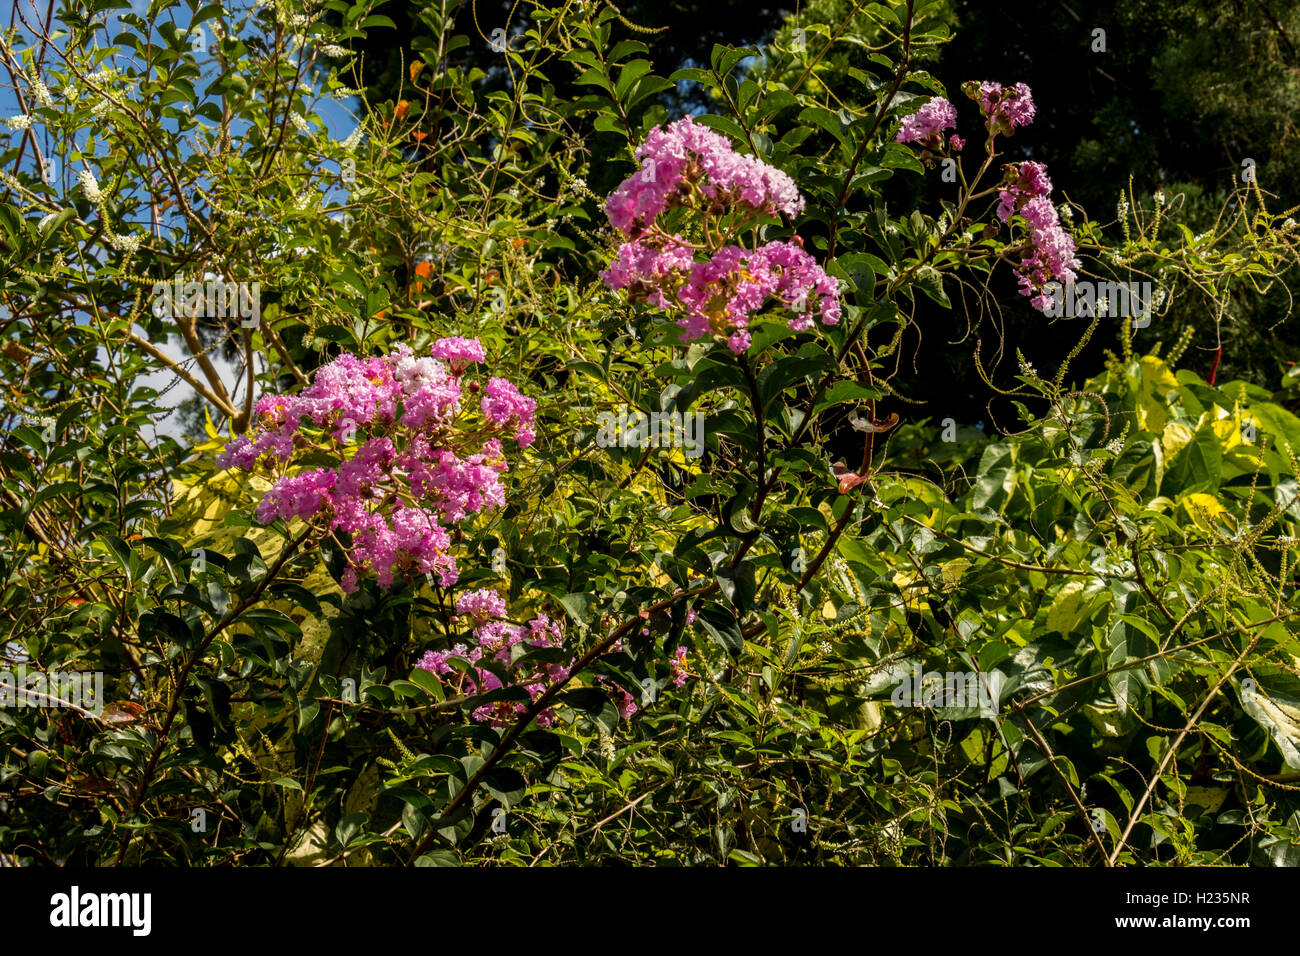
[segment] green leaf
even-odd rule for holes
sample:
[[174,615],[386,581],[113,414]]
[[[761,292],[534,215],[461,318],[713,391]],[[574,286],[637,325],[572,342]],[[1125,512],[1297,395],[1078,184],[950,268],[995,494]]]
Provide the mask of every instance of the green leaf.
[[1218,491],[1221,482],[1222,448],[1220,440],[1207,422],[1199,428],[1191,441],[1178,451],[1166,468],[1162,494],[1171,495],[1201,492],[1212,494]]
[[420,856],[415,862],[415,867],[462,867],[463,863],[460,858],[452,849],[438,849]]
[[415,866],[464,866],[456,852],[451,849],[433,849],[415,861]]
[[814,409],[814,414],[834,405],[844,403],[851,403],[855,404],[880,398],[880,393],[878,389],[872,388],[855,381],[839,381],[826,390]]
[[345,815],[335,827],[335,836],[341,846],[346,848],[359,834],[368,818],[367,813],[358,812]]
[[594,596],[589,594],[571,593],[559,598],[559,602],[574,621],[583,626],[588,626],[590,608],[595,602]]
[[411,673],[410,681],[417,685],[438,700],[443,700],[445,695],[442,683],[436,675],[423,668],[417,667]]
[[737,570],[733,570],[728,566],[721,567],[714,573],[723,596],[742,615],[751,609],[756,589],[754,566],[752,562],[743,561]]
[[634,83],[651,70],[651,64],[648,60],[638,59],[627,63],[621,70],[614,92],[619,99],[624,99]]
[[717,605],[707,605],[698,612],[699,620],[711,637],[733,656],[739,655],[744,648],[744,639],[740,624],[735,615],[730,609]]
[[942,274],[935,268],[927,265],[918,270],[913,281],[930,299],[946,308],[951,308],[951,303],[944,288]]
[[[1145,686],[1145,673],[1141,667],[1133,666],[1111,671],[1106,677],[1115,696],[1120,715],[1126,716],[1131,706],[1136,703]],[[1112,649],[1107,659],[1107,669],[1114,669],[1141,656],[1134,651],[1142,649],[1132,645],[1138,638],[1125,622],[1116,619],[1112,626],[1107,640]]]
[[825,371],[834,366],[833,359],[817,346],[805,346],[795,355],[780,359],[760,371],[756,377],[759,393],[762,403],[762,411],[765,416],[767,409],[781,392],[809,376]]

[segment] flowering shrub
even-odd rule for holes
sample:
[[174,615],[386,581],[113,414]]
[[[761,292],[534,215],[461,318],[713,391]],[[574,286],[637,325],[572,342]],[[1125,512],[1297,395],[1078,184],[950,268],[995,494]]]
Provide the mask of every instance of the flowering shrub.
[[[408,3],[421,34],[371,93],[347,43],[405,41],[363,2],[314,21],[303,4],[278,2],[181,11],[212,44],[178,44],[170,4],[93,4],[94,15],[2,42],[23,105],[0,146],[6,417],[0,467],[0,636],[7,664],[103,672],[103,708],[0,708],[0,863],[278,865],[1296,863],[1300,800],[1286,783],[1300,767],[1296,484],[1300,374],[1271,389],[1202,379],[1181,309],[1191,295],[1222,312],[1235,289],[1261,295],[1296,257],[1294,226],[1258,188],[1236,190],[1237,211],[1202,226],[1134,186],[1113,230],[1052,199],[1063,168],[998,152],[1060,107],[1022,85],[968,84],[973,107],[953,103],[923,60],[949,35],[933,4],[856,5],[835,25],[794,14],[764,51],[726,47],[667,76],[617,9],[537,6],[532,26],[498,50],[456,33],[456,4]],[[1048,283],[1147,271],[1165,294],[1152,329],[1039,315]],[[152,288],[185,288],[198,267],[264,290],[257,318],[148,301]],[[976,428],[977,396],[948,407],[921,404],[920,376],[966,362],[1005,403]],[[1001,676],[978,708],[892,693],[927,672]],[[630,437],[625,412],[700,425],[693,454]],[[1003,312],[1041,336],[1033,357],[1062,356],[1050,373],[1002,344]],[[983,152],[961,137],[964,110],[981,111]],[[340,102],[361,112],[354,132],[323,119]],[[193,396],[178,415],[167,404],[182,386]]]

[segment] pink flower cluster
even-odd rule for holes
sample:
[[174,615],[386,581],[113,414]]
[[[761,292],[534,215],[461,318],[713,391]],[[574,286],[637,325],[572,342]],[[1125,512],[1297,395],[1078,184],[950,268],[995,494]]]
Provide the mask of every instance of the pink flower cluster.
[[1079,265],[1075,243],[1060,223],[1058,214],[1049,197],[1052,187],[1045,165],[1034,161],[1008,165],[1007,181],[1000,193],[998,215],[1005,222],[1010,222],[1013,215],[1019,214],[1028,226],[1029,251],[1016,267],[1021,294],[1030,297],[1035,308],[1045,312],[1053,297],[1043,291],[1043,286],[1052,279],[1064,283],[1073,283]]
[[729,332],[728,345],[737,355],[749,347],[751,339],[748,326],[752,316],[772,298],[796,313],[787,324],[794,331],[805,331],[813,327],[813,314],[819,315],[824,325],[835,325],[841,317],[838,282],[827,274],[806,251],[793,242],[773,241],[751,251],[732,245],[722,247],[709,261],[695,263],[677,295],[689,314],[678,323],[685,331],[685,340],[690,341],[711,333],[720,335]]
[[793,181],[785,173],[754,158],[735,153],[726,137],[686,117],[665,126],[652,129],[634,154],[642,167],[615,190],[606,203],[606,212],[615,228],[634,239],[666,209],[697,199],[718,214],[740,203],[756,214],[774,215],[778,212],[793,217],[803,210],[804,202]]
[[[602,277],[611,289],[625,291],[631,301],[644,301],[664,310],[683,309],[687,314],[678,320],[687,342],[710,334],[727,337],[730,348],[739,354],[750,346],[749,325],[754,315],[771,301],[797,314],[787,324],[798,332],[812,328],[814,314],[826,325],[836,324],[841,316],[839,284],[802,247],[799,240],[773,241],[752,250],[723,242],[706,251],[708,258],[697,262],[695,248],[678,234],[670,235],[657,227],[655,218],[671,207],[689,206],[702,216],[722,220],[739,211],[752,217],[781,213],[794,217],[805,205],[790,177],[758,160],[735,153],[727,139],[687,117],[652,131],[636,153],[643,166],[616,189],[605,206],[612,224],[628,238]],[[719,224],[715,234],[726,237],[737,230]]]
[[963,90],[968,97],[978,102],[990,135],[1002,134],[1011,135],[1015,129],[1029,124],[1035,119],[1036,109],[1029,86],[1021,82],[1005,88],[999,83],[988,81],[971,81],[963,85]]
[[[415,666],[438,676],[453,695],[479,695],[508,686],[524,688],[533,703],[549,688],[568,679],[575,662],[524,662],[524,657],[535,649],[563,647],[564,629],[541,612],[525,626],[507,620],[507,603],[494,589],[484,588],[461,594],[456,601],[453,624],[467,624],[473,641],[456,643],[447,650],[427,650]],[[502,700],[476,707],[471,714],[475,721],[508,727],[529,709],[523,702]],[[595,683],[611,697],[622,719],[631,718],[639,709],[634,696],[605,675],[597,675]],[[675,688],[681,688],[690,675],[686,659],[688,647],[678,646],[669,661],[669,679]],[[541,709],[535,719],[540,726],[552,727],[557,717],[552,707]],[[451,666],[453,657],[468,663],[469,668]],[[618,654],[625,651],[621,640],[610,649]],[[493,668],[480,665],[493,661]],[[501,670],[507,677],[503,683]]]
[[[482,694],[506,686],[498,675],[485,667],[473,666],[470,672],[454,669],[447,661],[455,656],[477,666],[483,660],[492,660],[504,666],[512,686],[524,687],[533,702],[551,685],[566,679],[571,666],[553,662],[521,668],[513,648],[523,644],[525,650],[562,647],[564,635],[561,626],[542,613],[525,625],[517,625],[505,620],[506,604],[498,593],[488,588],[460,595],[456,605],[456,615],[470,619],[474,644],[457,643],[449,651],[427,651],[415,666],[444,679],[455,694]],[[471,714],[476,721],[507,727],[528,709],[522,702],[497,701],[477,707]],[[535,717],[539,726],[549,727],[555,723],[555,713],[548,706]]]
[[1043,291],[1043,286],[1053,279],[1067,285],[1075,281],[1079,264],[1075,254],[1075,242],[1062,227],[1056,210],[1047,198],[1031,199],[1019,212],[1029,227],[1030,251],[1016,268],[1022,295],[1032,296],[1031,302],[1039,311],[1046,311],[1053,297]]
[[611,697],[621,718],[625,720],[633,716],[639,709],[632,695],[612,680],[601,674],[597,677],[597,681]]
[[[266,395],[255,406],[260,429],[254,436],[233,439],[218,460],[219,467],[252,470],[260,466],[280,474],[256,510],[259,522],[296,518],[327,523],[329,529],[354,536],[342,588],[352,593],[362,572],[374,572],[381,587],[393,587],[395,575],[435,574],[444,588],[459,578],[448,527],[506,503],[501,477],[508,471],[500,439],[511,438],[522,448],[533,442],[535,403],[503,378],[492,378],[485,387],[463,380],[467,367],[486,358],[477,339],[447,338],[435,342],[428,356],[416,357],[405,344],[388,356],[363,359],[345,353],[317,371],[313,380],[298,396]],[[340,459],[340,464],[286,474],[296,453],[326,453]],[[463,398],[480,392],[480,422],[472,421]]]
[[1047,173],[1046,165],[1037,162],[1027,161],[1019,164],[1008,164],[1006,180],[999,194],[998,216],[1005,222],[1010,220],[1011,216],[1032,199],[1048,197],[1053,187]]
[[679,645],[670,661],[671,677],[674,687],[681,688],[690,674],[686,663],[687,648]]
[[[903,118],[895,140],[900,143],[916,143],[928,149],[939,151],[943,148],[943,131],[955,128],[957,116],[955,106],[943,96],[930,99],[917,112]],[[959,137],[953,137],[952,142],[954,147],[960,151],[965,142]]]
[[626,290],[630,301],[645,301],[666,311],[674,307],[675,291],[690,274],[696,265],[692,251],[677,234],[668,238],[643,237],[636,241],[622,244],[617,257],[602,275],[609,287],[615,290]]

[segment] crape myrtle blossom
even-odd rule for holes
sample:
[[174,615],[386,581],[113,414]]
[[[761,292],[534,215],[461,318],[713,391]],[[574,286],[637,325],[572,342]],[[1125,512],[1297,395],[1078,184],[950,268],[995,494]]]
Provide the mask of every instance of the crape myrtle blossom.
[[[635,153],[643,168],[623,182],[605,203],[610,222],[628,238],[602,276],[611,289],[625,292],[631,301],[644,302],[665,310],[686,312],[678,321],[688,342],[710,334],[727,338],[731,350],[741,354],[750,344],[749,324],[760,310],[772,303],[796,314],[787,324],[797,332],[812,328],[815,316],[828,326],[841,319],[840,287],[802,247],[800,240],[772,241],[751,250],[725,240],[769,215],[797,216],[805,204],[789,176],[755,158],[736,154],[727,138],[686,118],[653,130]],[[723,237],[707,248],[691,245],[679,234],[669,234],[657,225],[656,217],[674,207],[689,207],[715,228],[704,233]],[[736,225],[736,212],[749,221]]]
[[[415,665],[442,679],[454,694],[482,694],[508,686],[523,688],[533,702],[550,686],[567,679],[572,663],[544,662],[521,663],[520,656],[534,650],[562,647],[564,635],[562,627],[544,614],[538,614],[529,624],[519,625],[507,621],[505,600],[492,589],[481,589],[460,595],[456,603],[457,623],[472,624],[471,643],[458,643],[445,651],[428,650]],[[517,700],[499,700],[474,708],[472,719],[497,726],[508,726],[525,713],[529,705]],[[555,720],[554,711],[548,707],[539,712],[535,718],[539,726],[551,727]],[[473,665],[469,671],[456,669],[447,662],[454,657]],[[504,683],[498,673],[479,663],[494,662],[497,670],[505,673],[510,683]]]
[[536,437],[529,427],[533,421],[536,405],[535,401],[522,395],[515,386],[504,378],[492,377],[484,389],[481,404],[483,415],[496,426],[510,427],[520,447],[527,447]]
[[634,154],[641,169],[623,182],[607,200],[606,211],[612,225],[633,240],[666,209],[684,203],[695,194],[702,198],[706,207],[719,212],[740,203],[757,214],[797,216],[805,205],[792,179],[785,173],[754,158],[736,153],[727,138],[686,116],[664,127],[653,128]]
[[596,680],[609,694],[613,700],[620,717],[626,720],[633,716],[639,709],[634,698],[629,692],[607,677],[600,675]]
[[[555,660],[553,655],[538,655],[534,652],[563,648],[565,635],[562,626],[541,612],[525,625],[509,621],[506,602],[498,592],[488,587],[460,594],[455,603],[454,626],[469,629],[469,636],[445,650],[427,650],[414,666],[439,677],[451,695],[479,695],[504,688],[521,688],[528,694],[529,704],[520,699],[498,700],[476,707],[472,712],[473,720],[506,727],[519,719],[546,689],[568,680],[575,661],[571,656],[566,664]],[[632,694],[604,675],[597,675],[595,683],[609,695],[622,719],[630,719],[639,709]],[[674,688],[682,688],[690,675],[686,646],[678,646],[668,661],[668,679]],[[535,719],[540,726],[552,727],[557,717],[550,707],[540,710]],[[627,653],[621,639],[609,649],[615,653]],[[455,657],[471,666],[458,668],[449,662]],[[649,620],[649,612],[641,611],[642,618]]]
[[[1028,250],[1015,269],[1022,295],[1030,297],[1034,308],[1044,312],[1051,304],[1051,296],[1043,291],[1045,284],[1054,280],[1063,283],[1073,283],[1079,265],[1074,241],[1061,225],[1057,211],[1049,200],[1052,185],[1044,164],[1029,161],[1007,166],[1006,180],[999,194],[998,217],[1008,223],[1018,214],[1028,227]],[[988,81],[976,83],[972,81],[963,87],[967,95],[978,102],[991,137],[1001,133],[1009,135],[1016,129],[1033,121],[1036,111],[1031,92],[1025,83],[1017,83],[1010,87]]]
[[730,245],[721,249],[708,261],[694,264],[685,284],[678,291],[678,297],[689,313],[679,323],[686,333],[684,337],[688,342],[710,333],[722,335],[730,329],[729,346],[738,354],[748,348],[751,339],[747,327],[753,314],[772,298],[796,313],[787,325],[796,332],[812,328],[814,311],[826,325],[838,324],[841,314],[837,280],[827,275],[807,252],[792,242],[772,241],[753,251]]
[[[521,448],[532,444],[536,404],[503,378],[491,378],[486,387],[464,380],[467,368],[487,358],[477,339],[447,338],[435,341],[428,355],[417,356],[404,344],[388,356],[364,358],[344,353],[317,371],[312,382],[297,395],[268,395],[256,402],[257,433],[232,440],[218,459],[219,468],[262,469],[278,476],[256,510],[261,523],[299,518],[352,536],[348,564],[341,582],[344,591],[354,592],[361,574],[373,573],[381,587],[391,588],[398,576],[434,575],[440,586],[451,587],[460,576],[451,549],[450,526],[505,505],[504,475],[508,470],[501,439],[511,439]],[[288,472],[297,455],[324,452],[340,458],[338,466]],[[476,417],[468,397],[480,393]]]
[[682,688],[689,674],[686,661],[687,646],[678,646],[670,662],[672,684],[677,688]]
[[969,81],[961,87],[967,96],[978,103],[986,121],[986,126],[991,137],[998,134],[1012,135],[1015,129],[1029,124],[1035,119],[1036,109],[1029,87],[1022,82],[1005,88],[999,83],[988,81]]
[[1019,211],[1029,228],[1029,251],[1016,268],[1022,295],[1030,296],[1033,307],[1045,312],[1052,302],[1052,296],[1043,290],[1047,282],[1054,280],[1067,285],[1075,281],[1079,264],[1075,254],[1075,243],[1061,226],[1057,211],[1047,198],[1034,198]]
[[485,351],[479,340],[460,337],[447,337],[435,341],[430,351],[432,358],[446,361],[453,375],[458,375],[471,364],[486,361]]
[[659,308],[667,310],[673,307],[672,294],[683,278],[689,275],[694,265],[693,253],[680,237],[676,235],[657,244],[649,237],[622,244],[616,258],[603,275],[611,289],[626,290],[631,301],[645,301]]
[[1037,198],[1044,198],[1050,195],[1052,187],[1045,165],[1037,162],[1028,161],[1018,164],[1007,164],[1007,180],[999,194],[998,216],[1005,222],[1028,201]]
[[455,606],[457,615],[469,616],[476,626],[480,626],[495,618],[503,617],[507,611],[504,599],[496,591],[489,589],[480,589],[462,595],[458,598]]
[[[955,128],[957,115],[955,107],[946,98],[936,97],[931,99],[916,112],[903,118],[895,140],[900,143],[915,143],[928,149],[939,150],[943,148],[943,131]],[[954,137],[952,141],[954,148],[960,150],[965,142],[958,137]]]
[[1022,295],[1029,296],[1034,307],[1041,311],[1047,311],[1053,296],[1043,291],[1045,284],[1054,280],[1064,284],[1074,282],[1079,267],[1074,241],[1061,225],[1057,211],[1050,201],[1051,183],[1044,164],[1028,161],[1007,166],[1006,181],[1001,191],[997,214],[1005,222],[1011,222],[1013,215],[1019,215],[1028,227],[1029,250],[1015,268]]

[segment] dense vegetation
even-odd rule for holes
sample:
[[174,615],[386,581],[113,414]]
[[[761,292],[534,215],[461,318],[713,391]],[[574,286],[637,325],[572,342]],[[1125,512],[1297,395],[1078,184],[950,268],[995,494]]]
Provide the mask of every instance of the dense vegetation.
[[[1189,47],[1183,21],[1207,16],[1240,42],[1255,27],[1166,2],[1095,14],[1111,39],[1141,34],[1162,59],[1123,51],[1108,113],[1065,125],[1069,82],[987,41],[1007,13],[948,3],[813,3],[756,39],[725,32],[703,52],[658,36],[654,4],[535,3],[504,13],[442,0],[407,4],[400,27],[378,3],[73,1],[49,24],[25,15],[0,46],[14,104],[0,161],[0,369],[7,387],[0,478],[0,625],[5,671],[102,673],[96,706],[0,706],[0,854],[25,863],[252,865],[673,864],[1300,864],[1299,373],[1286,363],[1288,280],[1297,258],[1288,126],[1252,153],[1229,138],[1166,181],[1157,168],[1193,131],[1168,111],[1129,112],[1141,68],[1156,68],[1167,97],[1196,113],[1225,63]],[[1075,280],[1152,289],[1052,318],[1054,285]],[[1251,66],[1287,55],[1296,17],[1279,3],[1264,26],[1278,39]],[[184,285],[210,280],[256,292],[222,309]],[[637,416],[683,423],[681,440],[642,443]],[[1180,56],[1203,70],[1180,87]],[[1071,38],[1089,56],[1092,23]]]

